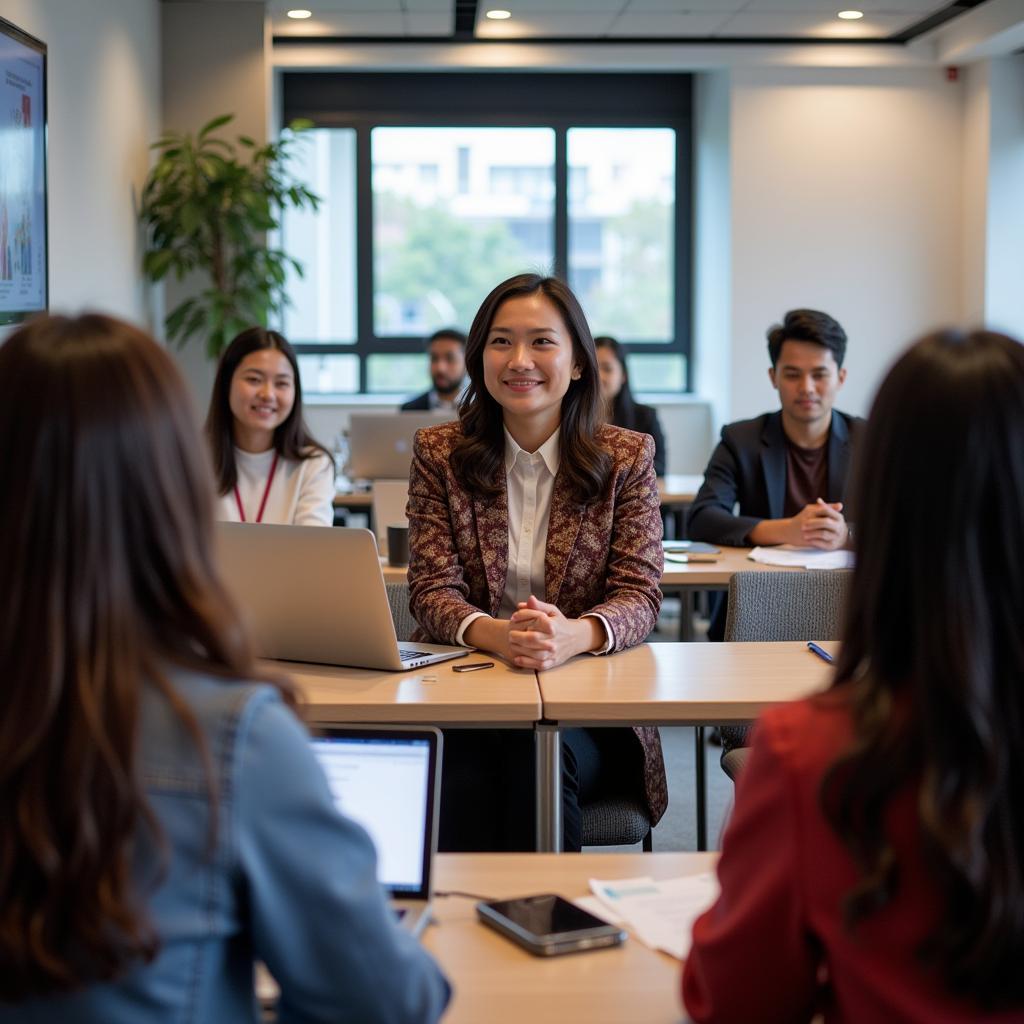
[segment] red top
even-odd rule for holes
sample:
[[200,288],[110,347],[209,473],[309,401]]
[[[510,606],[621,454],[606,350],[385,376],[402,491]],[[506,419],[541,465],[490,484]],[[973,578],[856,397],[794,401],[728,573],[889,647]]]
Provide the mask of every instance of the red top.
[[809,1022],[816,1011],[828,1022],[950,1024],[971,1021],[1024,1021],[1024,1010],[988,1016],[948,993],[937,975],[921,966],[914,953],[938,914],[937,895],[928,879],[916,835],[916,787],[909,786],[894,797],[885,820],[901,868],[898,894],[883,910],[863,918],[851,935],[843,925],[842,900],[858,878],[857,868],[819,809],[819,789],[824,771],[850,740],[851,728],[847,711],[836,698],[787,705],[764,714],[755,732],[752,752],[738,784],[735,808],[724,838],[718,872],[722,891],[717,903],[694,923],[692,952],[684,967],[682,986],[685,1005],[694,1022]]

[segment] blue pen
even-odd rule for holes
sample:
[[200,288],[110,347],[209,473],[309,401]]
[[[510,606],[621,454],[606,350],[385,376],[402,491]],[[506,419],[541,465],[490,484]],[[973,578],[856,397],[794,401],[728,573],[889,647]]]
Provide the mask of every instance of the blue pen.
[[828,663],[833,663],[835,658],[820,646],[813,642],[808,642],[807,647],[816,655]]

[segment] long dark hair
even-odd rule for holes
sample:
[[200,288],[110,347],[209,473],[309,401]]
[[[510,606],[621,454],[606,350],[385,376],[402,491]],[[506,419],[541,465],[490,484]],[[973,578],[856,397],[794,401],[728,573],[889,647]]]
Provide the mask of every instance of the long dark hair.
[[620,342],[610,336],[600,336],[594,339],[596,350],[605,349],[610,351],[623,370],[623,382],[618,394],[613,398],[611,413],[611,421],[614,425],[633,430],[637,429],[636,403],[631,391],[625,349]]
[[594,342],[582,308],[571,290],[560,280],[535,274],[520,274],[501,283],[485,298],[470,327],[466,351],[466,362],[469,384],[459,408],[464,438],[451,453],[450,463],[457,479],[471,492],[489,498],[501,493],[504,444],[502,407],[487,391],[484,379],[483,358],[489,332],[499,307],[509,299],[542,293],[559,311],[572,337],[574,360],[580,371],[580,379],[571,381],[561,406],[560,473],[565,473],[575,498],[584,505],[602,495],[611,471],[611,457],[595,439],[600,420],[599,380]]
[[323,452],[333,462],[332,454],[310,434],[303,417],[301,383],[296,355],[290,344],[279,332],[256,326],[239,333],[224,351],[218,364],[205,426],[211,452],[218,494],[223,495],[229,492],[237,482],[233,425],[234,419],[230,406],[230,390],[234,375],[243,359],[254,351],[269,349],[280,351],[290,363],[294,379],[294,403],[289,415],[274,431],[274,446],[280,457],[297,461],[312,457],[316,451]]
[[923,338],[896,363],[877,394],[863,440],[856,477],[857,560],[835,679],[842,682],[830,696],[850,701],[855,739],[824,778],[820,797],[828,819],[861,868],[861,879],[846,899],[850,924],[891,901],[900,883],[900,868],[886,832],[885,811],[895,792],[908,785],[917,786],[917,824],[924,855],[941,897],[936,927],[919,952],[957,992],[991,1006],[1019,1004],[1024,997],[1024,815],[1024,628],[1024,347],[1002,334],[942,332]]
[[13,1002],[107,980],[156,953],[158,945],[131,875],[140,835],[149,834],[159,848],[163,840],[135,769],[142,687],[154,687],[173,708],[208,763],[208,755],[197,723],[166,677],[169,663],[234,678],[258,678],[246,633],[214,570],[211,477],[185,385],[168,355],[139,329],[108,317],[88,314],[75,319],[53,316],[38,318],[16,331],[0,349],[0,538],[0,593],[7,595],[0,623],[0,933],[0,1001]]

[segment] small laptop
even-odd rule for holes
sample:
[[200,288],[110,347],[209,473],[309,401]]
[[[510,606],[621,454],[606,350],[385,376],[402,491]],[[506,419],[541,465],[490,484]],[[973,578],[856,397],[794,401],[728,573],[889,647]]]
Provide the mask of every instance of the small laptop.
[[417,936],[428,921],[432,887],[432,869],[437,842],[442,735],[435,727],[341,727],[322,730],[311,740],[313,751],[324,771],[339,810],[367,830],[377,850],[379,883],[387,890],[402,927]]
[[263,658],[402,671],[466,655],[468,648],[409,642],[398,643],[374,535],[368,529],[311,527],[244,523],[216,523],[219,566],[225,583],[248,622],[258,652]]
[[409,479],[414,437],[417,430],[452,420],[458,415],[450,409],[426,412],[407,412],[395,414],[351,414],[349,422],[349,477],[353,479]]
[[387,526],[407,525],[406,511],[409,486],[407,479],[395,480],[373,480],[371,491],[374,527],[381,556],[387,554]]

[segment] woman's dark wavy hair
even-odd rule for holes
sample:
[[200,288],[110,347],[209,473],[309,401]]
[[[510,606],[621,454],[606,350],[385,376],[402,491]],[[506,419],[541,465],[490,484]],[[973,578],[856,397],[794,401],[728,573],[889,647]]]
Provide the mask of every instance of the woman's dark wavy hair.
[[941,900],[935,929],[919,951],[954,991],[992,1008],[1021,1004],[1024,992],[1024,798],[1024,422],[1024,346],[998,333],[943,331],[924,338],[899,359],[879,389],[867,426],[856,471],[857,557],[836,677],[852,709],[855,739],[828,771],[820,791],[824,813],[861,868],[861,880],[846,898],[846,913],[851,925],[894,899],[901,869],[886,831],[885,816],[895,792],[908,785],[917,787],[917,825],[925,858]]
[[298,461],[310,458],[317,451],[323,452],[333,462],[332,454],[310,434],[303,417],[301,383],[296,355],[290,343],[278,332],[256,326],[239,333],[223,352],[216,371],[205,427],[211,452],[218,495],[224,495],[233,489],[237,482],[233,425],[234,419],[230,406],[230,390],[234,375],[243,359],[253,352],[264,349],[276,349],[286,356],[291,366],[294,379],[294,403],[289,416],[274,431],[274,446],[280,457]]
[[138,726],[144,688],[151,687],[170,704],[209,769],[208,752],[197,722],[168,679],[168,666],[180,666],[235,679],[258,678],[249,642],[214,567],[211,474],[184,383],[168,355],[142,331],[108,316],[86,315],[74,319],[45,315],[16,330],[0,349],[0,538],[0,593],[7,595],[0,631],[0,1003],[50,995],[109,979],[155,956],[159,942],[147,919],[144,890],[133,878],[133,862],[142,848],[155,850],[158,861],[165,842],[137,774]]
[[606,349],[611,352],[622,368],[624,377],[622,385],[618,393],[613,400],[611,421],[614,425],[633,430],[637,430],[636,402],[630,388],[626,351],[623,345],[611,336],[600,336],[595,339],[595,346],[597,350]]
[[556,306],[572,338],[574,361],[582,376],[571,382],[561,404],[560,472],[565,473],[576,500],[585,505],[595,500],[605,491],[613,460],[596,439],[601,413],[595,344],[582,309],[569,287],[556,278],[523,273],[501,283],[485,298],[470,327],[466,350],[466,362],[469,384],[459,407],[464,438],[451,453],[450,464],[457,479],[470,492],[489,498],[501,493],[504,452],[503,417],[501,405],[488,393],[484,380],[483,360],[489,332],[499,307],[509,299],[541,293]]

